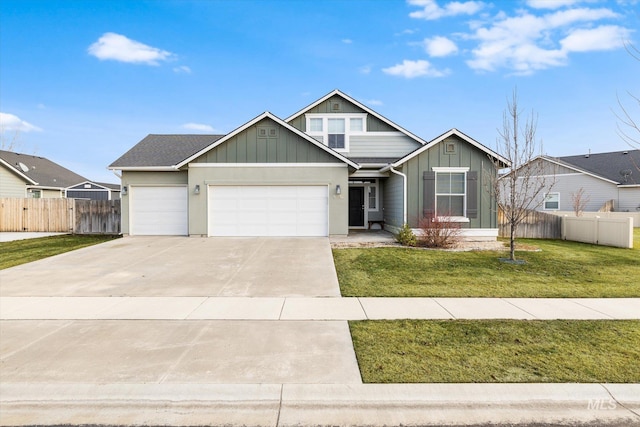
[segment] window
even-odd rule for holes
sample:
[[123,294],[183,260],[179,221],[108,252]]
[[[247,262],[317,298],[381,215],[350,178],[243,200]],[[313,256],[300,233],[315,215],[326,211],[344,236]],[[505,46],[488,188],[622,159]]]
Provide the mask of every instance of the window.
[[336,149],[345,149],[345,119],[328,119],[328,147]]
[[377,187],[372,185],[368,187],[368,209],[371,210],[376,211],[378,210],[377,205]]
[[455,217],[465,217],[466,177],[466,172],[436,172],[436,212],[437,216]]
[[559,210],[559,201],[560,197],[559,193],[549,193],[545,196],[544,205],[544,209],[547,210]]
[[306,116],[306,133],[329,147],[338,151],[345,152],[349,152],[349,141],[350,135],[361,135],[366,133],[366,113],[331,113],[327,114],[309,113]]

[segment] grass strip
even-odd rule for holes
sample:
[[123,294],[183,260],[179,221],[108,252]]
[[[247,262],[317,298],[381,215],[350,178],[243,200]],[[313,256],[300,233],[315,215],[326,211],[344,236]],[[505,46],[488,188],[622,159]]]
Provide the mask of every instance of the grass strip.
[[563,320],[541,321],[505,320],[399,320],[395,321],[353,321],[349,323],[362,378],[365,383],[623,383],[640,383],[640,320]]
[[343,296],[378,297],[547,297],[599,298],[608,297],[640,297],[640,233],[640,229],[636,229],[635,249],[624,249],[557,240],[518,239],[523,245],[539,247],[539,251],[521,251],[516,254],[518,258],[526,262],[521,265],[501,262],[500,258],[507,256],[505,252],[493,251],[458,252],[391,247],[334,249],[333,254],[341,290]]
[[21,240],[0,243],[0,270],[30,262],[93,245],[109,241],[119,237],[110,235],[60,235],[56,236]]

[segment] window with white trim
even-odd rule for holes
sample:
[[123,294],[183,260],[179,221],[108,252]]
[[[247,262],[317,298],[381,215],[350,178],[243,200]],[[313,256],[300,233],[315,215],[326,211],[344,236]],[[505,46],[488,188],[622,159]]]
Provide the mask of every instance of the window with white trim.
[[438,217],[466,217],[466,171],[436,171],[435,181],[436,179],[436,213]]
[[329,147],[338,151],[345,152],[349,152],[349,139],[350,135],[364,134],[366,131],[366,113],[325,114],[310,113],[305,115],[306,119],[306,133],[320,141]]
[[378,198],[376,181],[374,181],[374,183],[369,185],[367,188],[368,188],[368,209],[371,211],[378,211],[378,204],[377,202]]
[[549,193],[545,195],[544,204],[544,210],[559,210],[560,206],[560,194],[558,193]]

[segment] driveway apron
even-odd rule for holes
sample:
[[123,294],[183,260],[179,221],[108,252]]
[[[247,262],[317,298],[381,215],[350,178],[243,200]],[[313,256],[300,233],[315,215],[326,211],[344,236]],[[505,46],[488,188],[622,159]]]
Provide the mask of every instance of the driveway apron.
[[228,297],[232,306],[240,301],[237,297],[341,297],[328,238],[225,238],[127,237],[99,245],[0,271],[0,297],[36,297],[41,302],[51,296],[52,305],[63,300],[95,304],[96,297],[126,296],[138,301],[157,304],[147,310],[153,317],[140,316],[127,320],[104,319],[79,320],[61,315],[50,320],[3,320],[0,324],[1,383],[83,384],[166,383],[257,384],[356,384],[361,382],[347,321],[299,321],[235,320],[232,312],[228,319],[212,320],[184,320],[155,317],[164,299],[169,303],[174,297]]

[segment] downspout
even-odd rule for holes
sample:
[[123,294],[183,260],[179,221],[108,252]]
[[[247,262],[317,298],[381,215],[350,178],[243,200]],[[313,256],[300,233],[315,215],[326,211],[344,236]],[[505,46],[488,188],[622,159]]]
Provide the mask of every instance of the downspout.
[[405,174],[395,170],[392,165],[390,165],[389,170],[393,173],[402,177],[403,179],[403,225],[408,224],[407,193],[407,177]]

